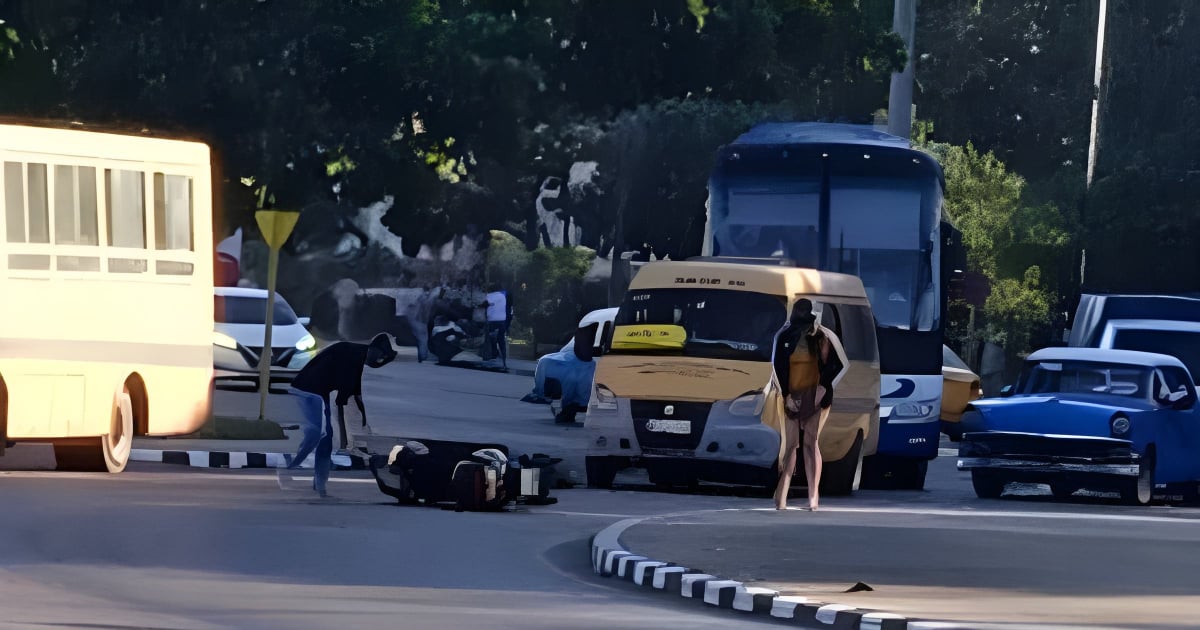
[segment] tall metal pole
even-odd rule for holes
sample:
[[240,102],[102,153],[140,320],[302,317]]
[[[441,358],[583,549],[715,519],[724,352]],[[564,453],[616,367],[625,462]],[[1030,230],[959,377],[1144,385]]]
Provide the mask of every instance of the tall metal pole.
[[1086,184],[1089,190],[1093,180],[1096,160],[1100,97],[1100,88],[1102,77],[1105,30],[1107,7],[1107,0],[1100,0],[1095,54],[1092,104]]
[[914,40],[915,34],[916,0],[895,0],[893,22],[893,30],[901,36],[905,43],[907,54],[907,62],[902,72],[892,74],[889,97],[888,120],[888,133],[904,138],[909,138],[911,134],[914,74]]
[[[1103,65],[1104,61],[1104,46],[1107,6],[1107,0],[1100,0],[1095,52],[1091,120],[1090,124],[1088,158],[1084,199],[1082,204],[1080,218],[1082,223],[1087,203],[1086,197],[1093,182],[1097,155],[1100,97]],[[1080,289],[1084,288],[1086,268],[1086,248],[1082,248],[1080,255]]]

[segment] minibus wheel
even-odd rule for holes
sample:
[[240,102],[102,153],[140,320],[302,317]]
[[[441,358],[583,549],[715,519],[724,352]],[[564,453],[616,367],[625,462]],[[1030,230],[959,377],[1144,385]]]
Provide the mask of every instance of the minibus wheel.
[[585,456],[585,469],[587,480],[587,486],[591,488],[611,489],[615,476],[619,469],[618,458],[606,456]]
[[862,459],[861,453],[863,442],[863,434],[859,430],[854,442],[844,457],[838,460],[829,462],[823,462],[820,483],[820,494],[830,496],[843,496],[853,494],[855,482],[861,473]]

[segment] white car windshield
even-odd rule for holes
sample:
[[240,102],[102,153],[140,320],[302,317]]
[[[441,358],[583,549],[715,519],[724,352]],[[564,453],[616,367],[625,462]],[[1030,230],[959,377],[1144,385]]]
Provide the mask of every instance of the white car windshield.
[[[216,295],[214,305],[214,319],[217,323],[240,324],[265,324],[266,310],[266,298],[239,296],[226,296]],[[297,316],[287,303],[277,296],[273,316],[273,325],[292,325],[297,323]]]

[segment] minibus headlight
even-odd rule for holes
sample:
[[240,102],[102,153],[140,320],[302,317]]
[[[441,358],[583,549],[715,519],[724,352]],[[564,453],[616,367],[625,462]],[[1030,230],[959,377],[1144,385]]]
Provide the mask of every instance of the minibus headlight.
[[295,348],[299,351],[308,351],[314,349],[316,346],[315,338],[311,334],[307,334],[295,344]]
[[601,384],[596,384],[593,398],[594,404],[593,406],[597,409],[613,410],[617,409],[617,400],[615,394],[608,388]]
[[730,415],[745,416],[755,416],[761,414],[765,401],[765,396],[760,392],[753,392],[742,395],[730,402],[729,409]]
[[233,350],[238,349],[238,344],[236,340],[230,336],[226,334],[214,331],[213,334],[213,344],[219,346]]

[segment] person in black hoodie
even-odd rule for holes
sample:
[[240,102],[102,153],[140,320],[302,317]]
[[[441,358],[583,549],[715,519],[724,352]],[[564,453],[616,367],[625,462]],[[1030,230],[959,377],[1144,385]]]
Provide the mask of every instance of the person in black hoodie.
[[775,353],[774,368],[785,403],[786,415],[784,433],[786,441],[779,479],[774,497],[777,509],[785,509],[791,480],[794,473],[801,433],[810,510],[816,510],[819,502],[819,487],[822,463],[818,442],[820,433],[833,402],[834,389],[849,367],[842,345],[834,332],[818,323],[811,300],[801,298],[794,306],[787,327],[780,335]]
[[[329,396],[335,391],[344,443],[344,424],[341,420],[345,404],[353,397],[366,425],[366,414],[361,395],[361,380],[364,366],[379,368],[395,359],[397,354],[388,335],[380,332],[368,344],[339,342],[325,348],[309,361],[292,382],[288,392],[296,397],[305,421],[303,425],[304,437],[296,453],[288,462],[287,469],[295,469],[315,450],[313,489],[322,497],[326,497],[326,485],[332,465],[333,435]],[[280,486],[284,486],[282,470],[280,471]]]

